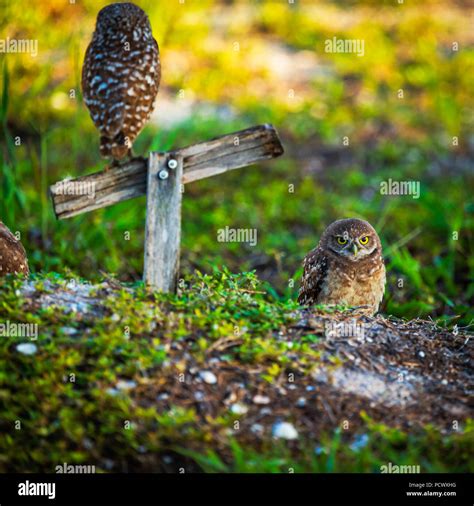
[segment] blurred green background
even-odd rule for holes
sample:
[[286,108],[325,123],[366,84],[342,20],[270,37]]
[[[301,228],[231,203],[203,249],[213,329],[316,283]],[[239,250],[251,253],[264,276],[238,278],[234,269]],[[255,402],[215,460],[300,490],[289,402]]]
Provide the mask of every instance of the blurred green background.
[[[296,297],[302,257],[318,242],[320,233],[331,221],[344,217],[360,217],[372,222],[382,238],[388,270],[388,283],[383,311],[402,317],[432,316],[452,325],[469,323],[474,316],[470,307],[474,295],[473,226],[474,150],[473,117],[474,33],[469,25],[469,2],[349,1],[209,1],[136,1],[149,15],[161,51],[162,83],[154,116],[135,144],[136,153],[180,147],[264,122],[274,123],[282,138],[287,154],[274,161],[187,185],[183,210],[182,273],[226,267],[235,272],[255,270],[273,297]],[[142,273],[145,202],[144,197],[62,222],[55,221],[47,187],[64,178],[100,170],[106,163],[99,158],[98,136],[80,95],[80,73],[85,50],[93,32],[96,15],[107,2],[87,0],[70,4],[64,0],[0,2],[0,38],[38,39],[38,54],[0,54],[1,84],[1,187],[0,218],[14,231],[20,231],[34,271],[74,272],[92,281],[101,278],[101,271],[115,273],[123,282],[139,279]],[[258,229],[258,245],[217,242],[217,230],[226,227]],[[421,182],[421,197],[380,195],[380,182],[389,180]],[[364,40],[364,55],[325,52],[325,40],[335,38]]]

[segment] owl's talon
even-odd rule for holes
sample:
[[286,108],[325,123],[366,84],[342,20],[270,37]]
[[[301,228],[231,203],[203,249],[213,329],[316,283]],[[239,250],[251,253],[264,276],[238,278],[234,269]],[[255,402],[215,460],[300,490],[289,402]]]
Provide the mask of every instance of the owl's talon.
[[112,169],[120,167],[121,163],[117,160],[113,160],[112,162],[104,167],[104,172],[107,172]]

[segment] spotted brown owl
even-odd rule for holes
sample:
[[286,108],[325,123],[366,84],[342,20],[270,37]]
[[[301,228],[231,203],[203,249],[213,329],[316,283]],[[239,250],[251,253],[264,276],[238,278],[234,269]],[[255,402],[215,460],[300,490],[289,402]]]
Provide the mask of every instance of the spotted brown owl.
[[330,305],[338,304],[351,307],[357,307],[364,306],[363,312],[372,315],[377,312],[383,297],[386,279],[385,269],[382,254],[381,242],[375,230],[368,222],[357,219],[343,219],[331,223],[324,232],[317,247],[306,256],[303,263],[304,271],[298,298],[298,302],[303,305],[323,304]]
[[28,262],[25,250],[20,242],[4,224],[0,220],[0,276],[4,276],[8,274],[14,274],[21,273],[28,275],[29,273]]
[[100,152],[102,156],[117,161],[131,155],[131,147],[152,113],[161,78],[161,69],[158,44],[153,37],[150,23],[147,15],[141,8],[131,3],[114,3],[103,8],[98,14],[95,31],[91,42],[87,49],[82,72],[82,88],[85,103],[89,110],[92,119],[100,134]]

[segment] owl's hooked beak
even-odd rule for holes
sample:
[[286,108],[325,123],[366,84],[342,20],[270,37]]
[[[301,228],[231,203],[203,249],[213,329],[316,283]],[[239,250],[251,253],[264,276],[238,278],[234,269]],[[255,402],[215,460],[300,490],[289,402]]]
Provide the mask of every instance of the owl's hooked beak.
[[357,256],[358,250],[359,252],[357,245],[354,243],[353,242],[352,249],[352,250],[354,254],[354,256]]

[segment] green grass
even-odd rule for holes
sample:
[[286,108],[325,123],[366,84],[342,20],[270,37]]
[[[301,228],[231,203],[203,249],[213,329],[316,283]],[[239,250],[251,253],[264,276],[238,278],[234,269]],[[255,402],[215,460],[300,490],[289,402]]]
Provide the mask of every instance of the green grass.
[[359,449],[341,441],[341,429],[336,429],[334,433],[325,435],[322,439],[323,443],[315,445],[313,441],[303,441],[298,446],[298,458],[285,443],[276,443],[258,451],[250,447],[244,447],[235,440],[229,440],[229,452],[231,456],[227,464],[214,450],[208,450],[204,455],[184,448],[176,449],[179,454],[192,458],[197,462],[204,472],[213,473],[219,472],[248,473],[311,473],[354,472],[377,473],[381,472],[381,466],[386,465],[390,462],[394,465],[403,466],[419,465],[423,472],[472,472],[472,467],[468,462],[473,443],[472,423],[462,435],[443,436],[437,431],[429,427],[417,434],[411,434],[395,429],[391,429],[381,424],[373,426],[369,423],[365,434],[368,442],[363,448]]

